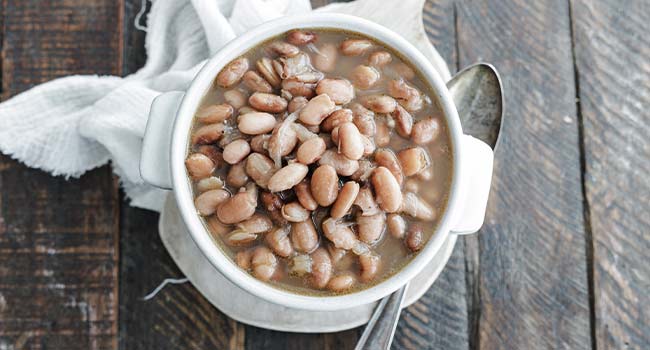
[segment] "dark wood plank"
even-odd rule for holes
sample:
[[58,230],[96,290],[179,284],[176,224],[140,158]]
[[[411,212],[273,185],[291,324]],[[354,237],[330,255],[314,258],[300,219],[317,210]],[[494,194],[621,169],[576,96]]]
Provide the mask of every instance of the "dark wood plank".
[[463,0],[457,2],[459,58],[461,66],[480,60],[493,62],[502,74],[507,102],[502,142],[496,159],[492,193],[488,209],[488,219],[480,236],[479,296],[480,300],[479,349],[591,348],[587,278],[585,232],[581,186],[580,156],[569,16],[567,2],[562,0],[538,2],[507,0],[495,2],[480,2]]
[[650,103],[650,39],[650,3],[646,1],[579,0],[571,2],[574,33],[575,55],[584,140],[584,187],[588,204],[591,233],[593,240],[593,282],[596,349],[649,349],[650,343],[650,267],[647,263],[647,253],[650,249],[650,219],[647,214],[650,207],[650,179],[647,175],[650,171],[650,130],[647,107]]
[[[120,336],[119,349],[240,349],[243,345],[245,327],[230,319],[213,307],[191,284],[173,285],[167,287],[151,300],[145,302],[142,298],[167,278],[176,278],[184,276],[165,249],[158,235],[158,213],[131,207],[122,194],[120,230],[121,261],[120,272]],[[141,6],[141,0],[126,0],[124,6],[125,17],[123,38],[125,44],[123,52],[124,68],[122,74],[126,75],[134,72],[144,64],[146,57],[144,46],[144,32],[134,29],[134,19]]]
[[[29,169],[5,156],[0,156],[0,275],[0,347],[14,349],[111,349],[117,347],[117,326],[118,206],[117,185],[108,166],[92,171],[77,180],[54,178],[38,170]],[[119,28],[115,25],[120,19],[120,4],[111,0],[69,1],[5,0],[3,4],[2,98],[6,99],[36,84],[61,76],[78,73],[116,74],[119,68]]]

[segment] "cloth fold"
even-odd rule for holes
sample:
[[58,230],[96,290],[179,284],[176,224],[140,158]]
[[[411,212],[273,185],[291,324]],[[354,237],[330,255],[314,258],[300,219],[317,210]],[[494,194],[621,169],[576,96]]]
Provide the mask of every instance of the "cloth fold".
[[[147,35],[145,41],[147,61],[143,68],[128,77],[98,76],[73,76],[61,78],[39,85],[0,104],[0,151],[32,167],[44,170],[56,176],[77,177],[90,170],[110,162],[133,206],[160,211],[166,193],[143,182],[139,173],[139,161],[143,137],[152,100],[161,93],[177,90],[186,90],[194,77],[208,58],[229,41],[256,25],[281,16],[311,11],[310,2],[306,0],[155,0],[147,19]],[[449,73],[442,59],[428,42],[422,27],[422,8],[424,0],[359,0],[348,3],[334,4],[316,10],[357,15],[381,24],[399,33],[421,50],[438,67],[443,78],[448,79]]]

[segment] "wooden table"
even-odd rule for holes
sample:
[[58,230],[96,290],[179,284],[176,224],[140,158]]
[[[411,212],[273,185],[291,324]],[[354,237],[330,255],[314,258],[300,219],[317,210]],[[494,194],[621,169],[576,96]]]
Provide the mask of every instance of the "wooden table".
[[[650,129],[650,3],[646,0],[568,0],[520,1],[435,0],[427,3],[424,16],[428,35],[454,71],[479,60],[495,63],[504,78],[507,106],[503,139],[498,154],[486,223],[480,234],[459,240],[450,263],[423,299],[403,313],[393,347],[415,349],[650,348]],[[108,165],[77,179],[55,178],[2,156],[0,160],[0,349],[180,349],[275,348],[280,349],[353,348],[361,329],[332,334],[311,335],[280,333],[239,324],[214,309],[189,283],[165,288],[155,299],[146,302],[141,299],[165,278],[182,276],[156,235],[157,214],[129,207]],[[2,22],[2,100],[50,79],[71,74],[129,74],[144,64],[143,33],[134,29],[133,22],[140,0],[4,0],[0,6]]]

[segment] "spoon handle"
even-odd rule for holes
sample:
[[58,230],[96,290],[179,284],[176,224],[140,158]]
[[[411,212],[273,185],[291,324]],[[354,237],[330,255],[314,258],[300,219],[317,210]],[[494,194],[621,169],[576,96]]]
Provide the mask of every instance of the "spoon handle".
[[399,318],[403,301],[408,283],[390,295],[381,300],[375,309],[364,331],[355,348],[355,350],[371,349],[376,350],[383,349],[387,350],[390,348]]

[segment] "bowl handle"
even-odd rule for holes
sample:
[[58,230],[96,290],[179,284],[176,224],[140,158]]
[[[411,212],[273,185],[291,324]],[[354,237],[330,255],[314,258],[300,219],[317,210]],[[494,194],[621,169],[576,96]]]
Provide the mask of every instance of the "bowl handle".
[[483,224],[490,190],[493,168],[494,153],[492,149],[485,143],[478,139],[468,135],[463,135],[462,140],[462,147],[464,147],[465,155],[461,161],[465,162],[464,166],[466,190],[463,202],[463,208],[457,217],[458,219],[451,232],[459,235],[475,233],[480,229]]
[[157,96],[152,103],[146,127],[140,161],[140,173],[142,178],[148,183],[158,188],[172,190],[170,162],[171,140],[173,125],[177,112],[184,95],[184,92],[173,91]]

